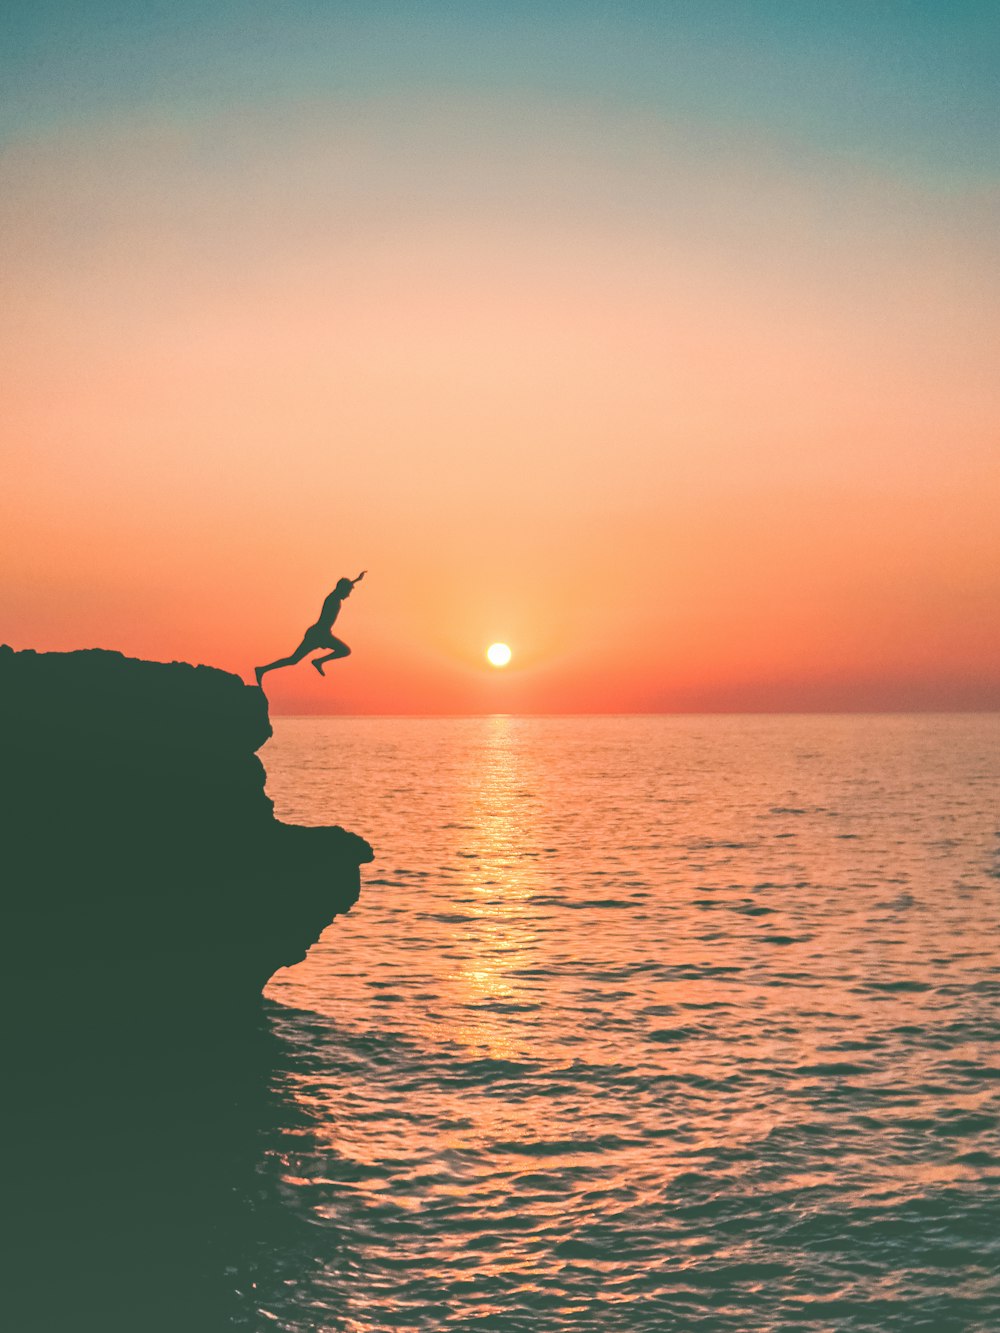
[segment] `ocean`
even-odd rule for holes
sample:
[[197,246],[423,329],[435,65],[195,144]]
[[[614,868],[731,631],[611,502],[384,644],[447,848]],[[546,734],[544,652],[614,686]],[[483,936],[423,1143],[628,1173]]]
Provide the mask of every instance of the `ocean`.
[[334,922],[303,964],[276,974],[266,992],[280,1050],[273,1080],[280,1121],[262,1133],[257,1175],[264,1232],[248,1293],[260,1326],[300,1333],[393,1329],[594,1330],[994,1330],[1000,1326],[1000,842],[1000,715],[397,718],[278,718],[262,755],[278,817],[302,824],[342,823],[374,845],[357,906]]

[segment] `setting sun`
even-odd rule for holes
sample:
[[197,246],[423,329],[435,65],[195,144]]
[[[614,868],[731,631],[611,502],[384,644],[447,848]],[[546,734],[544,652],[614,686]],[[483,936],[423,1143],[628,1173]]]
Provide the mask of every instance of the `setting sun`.
[[501,643],[494,643],[487,650],[486,656],[491,664],[496,667],[504,667],[510,662],[512,655],[511,650],[508,645]]

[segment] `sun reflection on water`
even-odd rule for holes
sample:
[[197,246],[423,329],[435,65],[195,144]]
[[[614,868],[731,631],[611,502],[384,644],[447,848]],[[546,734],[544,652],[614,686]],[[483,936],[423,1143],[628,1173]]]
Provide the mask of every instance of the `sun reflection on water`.
[[500,715],[488,718],[481,770],[469,774],[467,821],[475,833],[476,874],[469,881],[470,894],[465,900],[470,920],[456,924],[453,930],[463,958],[454,975],[459,990],[457,1012],[462,1017],[450,1030],[454,1039],[472,1048],[483,1048],[495,1059],[517,1060],[527,1052],[524,1028],[510,1024],[505,1014],[512,1006],[533,1004],[527,985],[516,971],[530,966],[536,932],[525,906],[538,882],[518,852],[530,838],[519,755],[512,738],[512,718]]

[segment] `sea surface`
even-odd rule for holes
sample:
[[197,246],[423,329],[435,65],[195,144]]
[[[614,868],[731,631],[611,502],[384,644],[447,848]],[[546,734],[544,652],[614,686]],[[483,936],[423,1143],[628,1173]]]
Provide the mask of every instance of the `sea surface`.
[[303,964],[277,974],[267,992],[280,1044],[274,1084],[279,1121],[262,1134],[258,1173],[264,1238],[250,1296],[260,1326],[303,1333],[381,1330],[984,1330],[1000,1329],[1000,808],[1000,715],[967,716],[279,718],[262,756],[279,818],[306,824],[340,823],[370,839],[376,852],[357,905],[333,924]]

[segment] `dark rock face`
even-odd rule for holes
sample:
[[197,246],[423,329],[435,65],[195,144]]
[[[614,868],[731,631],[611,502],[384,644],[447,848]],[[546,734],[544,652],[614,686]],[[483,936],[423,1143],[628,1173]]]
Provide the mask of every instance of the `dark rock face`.
[[4,853],[24,936],[16,943],[31,955],[31,973],[78,1000],[94,993],[175,1022],[192,1005],[206,1024],[214,1011],[256,1007],[262,988],[276,969],[300,961],[327,923],[357,901],[360,864],[373,858],[369,844],[340,828],[297,828],[275,821],[257,751],[271,734],[264,694],[227,673],[209,667],[144,662],[103,651],[39,654],[0,648],[0,735],[3,739],[0,802],[7,826]]
[[[261,1017],[261,990],[276,969],[298,962],[332,919],[358,900],[359,866],[373,858],[367,842],[339,828],[293,828],[274,819],[257,750],[271,734],[263,692],[216,668],[140,661],[107,651],[37,654],[0,647],[0,858],[5,886],[6,1070],[23,1164],[21,1206],[26,1275],[45,1267],[44,1304],[19,1310],[19,1327],[61,1328],[68,1308],[75,1328],[166,1328],[169,1304],[162,1274],[128,1282],[155,1250],[163,1259],[163,1273],[185,1270],[184,1252],[200,1253],[233,1190],[226,1163],[239,1150],[242,1173],[251,1156],[256,1107],[267,1081],[267,1028]],[[226,1327],[186,1304],[178,1328]],[[77,1261],[58,1253],[67,1234]],[[62,1288],[49,1267],[72,1274]],[[160,1295],[145,1301],[151,1283]]]

